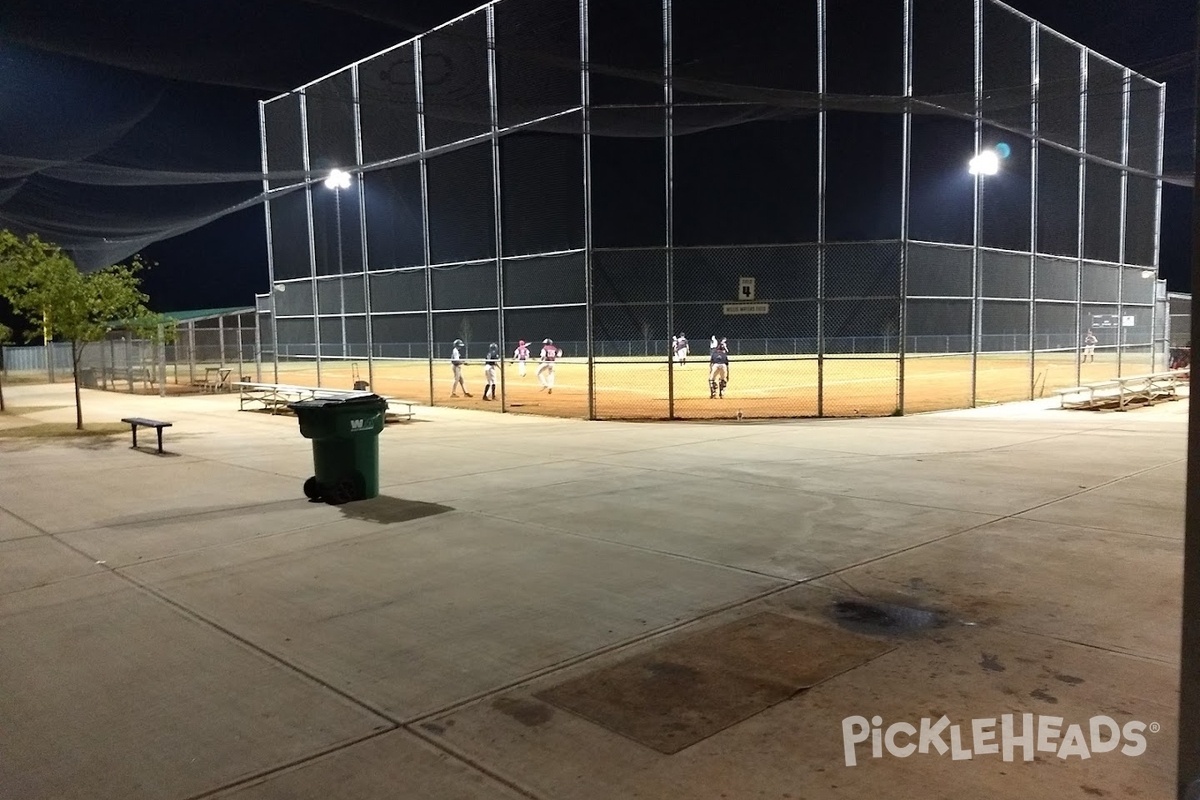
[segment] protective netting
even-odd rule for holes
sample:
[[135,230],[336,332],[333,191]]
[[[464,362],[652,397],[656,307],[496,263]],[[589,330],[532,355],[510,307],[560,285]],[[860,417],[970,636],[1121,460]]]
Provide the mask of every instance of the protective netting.
[[[902,0],[876,4],[867,15],[855,2],[764,0],[745,13],[715,12],[698,4],[619,1],[581,4],[567,0],[505,0],[276,99],[263,106],[268,189],[320,182],[331,167],[384,168],[390,159],[414,159],[422,148],[457,147],[473,137],[488,137],[494,120],[502,129],[581,106],[585,56],[592,109],[664,103],[664,44],[670,45],[674,132],[679,136],[767,121],[806,123],[828,110],[830,167],[867,143],[876,163],[893,162],[896,135],[888,130],[873,138],[862,125],[837,132],[834,112],[887,117],[907,110],[920,117],[970,120],[978,106],[999,135],[1023,142],[1036,132],[1046,143],[1083,149],[1085,159],[1107,169],[1126,163],[1145,180],[1157,179],[1161,154],[1161,85],[1131,73],[997,3],[983,2],[979,21],[970,0],[913,0],[907,32]],[[179,78],[262,87],[328,54],[314,34],[372,47],[429,25],[396,9],[375,9],[370,22],[308,3],[301,13],[314,36],[277,48],[238,48],[235,35],[260,36],[269,16],[217,28],[231,13],[226,8],[194,21],[197,29],[221,29],[231,55],[201,70],[194,59],[109,57],[85,65],[53,53],[17,14],[6,27],[6,106],[29,110],[29,124],[0,135],[0,220],[10,228],[39,231],[73,251],[82,267],[92,268],[265,199],[258,160],[238,154],[191,122],[216,115],[217,98],[184,97],[171,82]],[[666,114],[647,109],[593,120],[607,135],[661,139]],[[44,76],[53,72],[72,75],[47,102]],[[830,180],[831,224],[837,226],[838,190],[846,182]],[[1152,65],[1166,74],[1187,64],[1163,58]],[[920,182],[917,133],[914,129],[913,186]],[[985,206],[985,242],[1007,248],[994,237]],[[911,63],[912,100],[906,98],[905,63]],[[73,18],[63,36],[87,27]],[[137,17],[162,24],[157,13]]]

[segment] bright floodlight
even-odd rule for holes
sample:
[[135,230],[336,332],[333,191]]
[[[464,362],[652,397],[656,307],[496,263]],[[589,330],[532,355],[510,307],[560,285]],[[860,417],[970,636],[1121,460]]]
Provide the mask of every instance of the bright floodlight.
[[1148,279],[1155,276],[1155,272],[1152,270],[1143,270],[1141,273],[1141,277],[1144,279]]
[[985,150],[978,155],[972,158],[969,163],[969,172],[973,175],[983,175],[988,176],[997,174],[999,170],[999,156],[994,150]]
[[325,187],[332,189],[347,189],[351,184],[351,176],[346,172],[339,169],[333,169],[325,182]]

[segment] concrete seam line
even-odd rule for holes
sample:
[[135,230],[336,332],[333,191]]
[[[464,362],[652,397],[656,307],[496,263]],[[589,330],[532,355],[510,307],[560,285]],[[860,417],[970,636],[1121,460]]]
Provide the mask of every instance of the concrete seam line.
[[[30,521],[6,508],[2,508],[3,512],[11,516],[18,521],[32,528],[36,531],[41,532],[41,535],[52,535],[51,532],[31,522]],[[32,537],[20,537],[23,538],[34,538]]]
[[[104,567],[109,573],[162,602],[179,613],[219,632],[272,662],[312,682],[357,707],[372,714],[393,726],[397,727],[402,723],[385,712],[333,685],[297,665],[238,634],[217,622],[208,618],[199,612],[132,577],[106,565]],[[63,545],[82,555],[86,555],[65,541]]]
[[310,763],[319,761],[333,754],[389,733],[404,729],[396,725],[390,725],[385,729],[373,732],[329,747],[314,753],[263,770],[187,797],[183,800],[202,800],[235,788],[258,784],[273,776]]
[[405,725],[401,729],[420,740],[500,784],[504,785],[529,800],[544,800],[544,796],[510,778],[506,777],[477,759],[439,739],[430,736],[421,731]]
[[483,691],[402,721],[402,725],[407,728],[438,717],[486,699],[512,690],[598,657],[623,650],[673,633],[721,614],[759,602],[786,591],[806,584],[809,579],[802,581],[793,581],[740,600],[732,601],[703,612],[689,619],[669,624],[633,637],[588,651],[541,668],[494,688]]
[[[799,579],[775,575],[748,568],[707,560],[699,557],[606,538],[592,534],[579,533],[537,521],[518,520],[502,516],[497,512],[472,511],[462,513],[469,513],[503,522],[519,524],[542,529],[546,535],[561,535],[609,545],[618,548],[643,552],[748,575],[786,582],[803,582],[813,579],[809,577]],[[601,495],[584,495],[589,498]]]

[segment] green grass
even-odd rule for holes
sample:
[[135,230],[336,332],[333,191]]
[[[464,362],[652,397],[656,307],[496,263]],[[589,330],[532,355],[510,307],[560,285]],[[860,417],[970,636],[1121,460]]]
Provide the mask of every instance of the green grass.
[[77,430],[74,422],[44,422],[29,425],[6,428],[0,428],[0,438],[44,439],[111,436],[129,431],[129,425],[117,422],[85,423],[84,430]]

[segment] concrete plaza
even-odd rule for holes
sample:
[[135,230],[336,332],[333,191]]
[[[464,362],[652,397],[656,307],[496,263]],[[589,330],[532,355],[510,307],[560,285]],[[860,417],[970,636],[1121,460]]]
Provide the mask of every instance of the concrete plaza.
[[[13,800],[352,798],[619,800],[626,798],[818,798],[1169,797],[1173,795],[1187,411],[1183,401],[1125,413],[1070,412],[1036,402],[900,418],[672,424],[592,422],[420,407],[415,421],[388,426],[381,437],[382,497],[338,507],[306,502],[300,490],[312,457],[293,417],[237,412],[237,396],[148,397],[84,391],[88,424],[134,415],[170,420],[164,456],[129,449],[128,434],[83,439],[3,437],[15,427],[74,419],[69,385],[6,387],[10,411],[0,423],[0,799]],[[814,623],[823,631],[881,642],[881,653],[668,755],[541,698],[552,687],[762,612]],[[1146,725],[1144,752],[1004,760],[1000,754],[872,756],[870,742],[858,745],[856,766],[846,766],[842,720],[857,715],[889,723],[947,716],[970,736],[972,720],[1028,713],[1083,726],[1098,715]],[[846,617],[844,601],[938,610],[941,624],[913,629]]]

